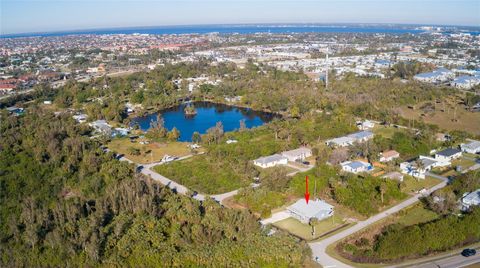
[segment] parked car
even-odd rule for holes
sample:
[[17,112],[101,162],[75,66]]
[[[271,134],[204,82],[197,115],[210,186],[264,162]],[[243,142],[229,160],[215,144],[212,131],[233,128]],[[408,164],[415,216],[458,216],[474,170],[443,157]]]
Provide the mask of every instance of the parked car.
[[474,249],[466,248],[468,249],[464,249],[461,253],[462,256],[467,257],[473,256],[476,255],[476,250]]
[[193,191],[193,194],[192,192],[191,197],[197,196],[198,194],[198,192],[197,191]]
[[139,165],[138,167],[137,165],[136,172],[139,173],[143,170],[143,167],[144,169],[143,165]]

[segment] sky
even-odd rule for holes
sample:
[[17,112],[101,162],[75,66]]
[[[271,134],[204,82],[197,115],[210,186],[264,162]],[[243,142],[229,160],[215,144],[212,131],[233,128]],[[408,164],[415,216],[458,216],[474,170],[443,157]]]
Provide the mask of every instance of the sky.
[[180,25],[211,24],[261,23],[389,23],[459,25],[480,26],[480,0],[292,0],[131,0],[0,0],[0,34],[59,31],[103,28],[149,26]]

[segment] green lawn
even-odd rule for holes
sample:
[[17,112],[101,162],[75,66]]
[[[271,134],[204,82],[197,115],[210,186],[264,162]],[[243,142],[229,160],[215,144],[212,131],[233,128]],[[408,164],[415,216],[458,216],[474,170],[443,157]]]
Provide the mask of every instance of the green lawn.
[[384,137],[385,138],[392,138],[395,132],[399,132],[404,130],[400,129],[398,129],[393,127],[379,126],[378,125],[374,127],[372,131],[373,131],[375,135],[379,135]]
[[424,208],[423,204],[420,204],[420,203],[406,209],[400,211],[398,214],[399,217],[397,222],[403,225],[408,226],[420,223],[431,221],[438,218],[438,215],[434,212],[425,208]]
[[208,161],[204,155],[202,155],[180,161],[176,161],[166,164],[155,166],[154,170],[158,173],[191,189],[206,194],[218,194],[228,192],[250,184],[251,183],[245,175],[235,171],[230,166],[222,165],[218,165],[218,163]]
[[312,228],[309,224],[304,224],[296,219],[292,218],[289,218],[273,223],[274,226],[278,228],[286,231],[296,236],[308,241],[313,240],[318,238],[324,234],[337,228],[344,224],[343,219],[339,216],[334,214],[334,216],[321,221],[315,226],[316,230],[316,233],[314,237],[312,237]]
[[[118,153],[123,154],[129,159],[137,163],[143,164],[155,162],[159,162],[165,155],[175,156],[178,157],[185,156],[192,153],[188,147],[189,143],[183,142],[171,142],[161,143],[153,142],[149,144],[140,144],[139,141],[135,142],[131,142],[129,138],[116,138],[106,145],[110,150]],[[140,155],[132,155],[129,150],[130,148],[134,148],[140,151]]]
[[418,179],[418,180],[410,176],[404,176],[404,180],[403,182],[404,186],[402,189],[403,192],[408,194],[412,194],[424,188],[428,189],[442,182],[441,181],[441,180],[431,177],[428,176],[424,179]]

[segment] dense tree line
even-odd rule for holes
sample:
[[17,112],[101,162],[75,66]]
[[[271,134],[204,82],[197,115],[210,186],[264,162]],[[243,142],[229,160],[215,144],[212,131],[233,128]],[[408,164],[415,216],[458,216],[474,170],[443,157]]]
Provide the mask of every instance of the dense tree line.
[[70,115],[54,115],[32,106],[23,117],[8,116],[0,122],[0,200],[2,204],[0,212],[0,266],[10,267],[87,266],[110,266],[175,267],[196,266],[210,267],[229,266],[256,267],[260,266],[273,267],[301,266],[308,257],[308,248],[291,237],[281,234],[267,237],[252,214],[223,208],[211,199],[201,203],[173,193],[169,190],[135,173],[131,164],[117,161],[112,154],[103,152],[98,143],[88,137],[90,129],[77,125]]

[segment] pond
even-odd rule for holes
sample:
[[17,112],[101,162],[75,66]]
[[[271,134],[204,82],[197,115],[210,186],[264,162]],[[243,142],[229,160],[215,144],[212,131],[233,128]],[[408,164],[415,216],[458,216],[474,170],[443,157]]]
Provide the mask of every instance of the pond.
[[[196,110],[197,114],[193,116],[185,116],[184,109],[187,104],[182,104],[172,108],[164,110],[159,112],[162,116],[164,120],[164,125],[169,131],[175,127],[180,131],[180,136],[179,141],[191,141],[192,135],[196,130],[201,134],[205,134],[209,128],[214,127],[217,122],[222,122],[223,126],[225,132],[233,131],[239,129],[241,120],[245,120],[245,124],[247,128],[258,127],[272,120],[278,116],[273,114],[259,111],[255,111],[251,109],[208,102],[195,102],[193,104]],[[152,121],[156,121],[158,113],[153,113],[145,116],[133,118],[130,125],[138,124],[141,130],[146,131],[149,129]]]

